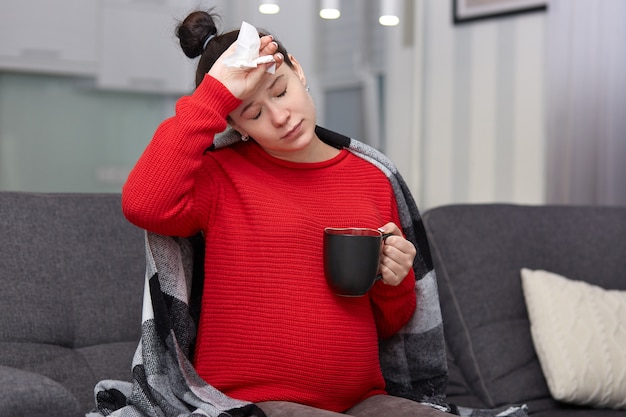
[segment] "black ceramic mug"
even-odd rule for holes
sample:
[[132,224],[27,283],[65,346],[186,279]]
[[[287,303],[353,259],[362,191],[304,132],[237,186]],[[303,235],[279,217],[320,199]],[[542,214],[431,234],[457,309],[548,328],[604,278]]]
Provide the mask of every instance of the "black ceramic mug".
[[324,229],[323,253],[324,259],[324,271],[327,282],[335,294],[343,296],[361,296],[367,293],[377,280],[381,278],[379,271],[379,266],[384,240],[392,234],[384,234],[378,230],[367,228],[335,228],[329,227]]

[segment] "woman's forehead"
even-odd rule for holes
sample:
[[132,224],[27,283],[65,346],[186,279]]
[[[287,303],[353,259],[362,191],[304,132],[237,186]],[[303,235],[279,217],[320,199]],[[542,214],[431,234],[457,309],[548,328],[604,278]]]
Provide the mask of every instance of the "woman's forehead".
[[276,86],[281,85],[285,82],[289,81],[291,77],[295,77],[296,75],[293,70],[284,64],[277,68],[274,74],[269,74],[265,79],[259,86],[256,91],[256,93],[262,92],[265,90],[270,90]]

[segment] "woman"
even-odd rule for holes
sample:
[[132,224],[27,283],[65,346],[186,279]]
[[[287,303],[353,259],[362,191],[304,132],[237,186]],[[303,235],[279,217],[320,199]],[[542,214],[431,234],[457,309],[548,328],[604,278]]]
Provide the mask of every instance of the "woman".
[[[232,398],[254,402],[269,416],[334,416],[344,412],[353,415],[435,416],[442,413],[412,401],[387,395],[378,357],[378,340],[393,335],[408,322],[415,310],[414,276],[412,265],[417,249],[403,237],[393,191],[386,176],[377,168],[346,150],[328,145],[321,136],[332,134],[316,127],[316,112],[301,65],[270,35],[261,35],[259,54],[273,56],[274,62],[244,69],[225,65],[224,59],[233,54],[238,31],[218,35],[212,14],[195,11],[184,20],[177,32],[183,51],[190,57],[201,56],[196,75],[197,90],[177,102],[176,115],[161,124],[127,180],[123,190],[123,210],[128,219],[136,225],[159,234],[189,236],[201,231],[206,241],[205,281],[193,367],[204,380]],[[323,276],[321,231],[327,226],[376,228],[393,235],[386,240],[380,265],[382,277],[365,297],[339,297],[330,291]],[[214,137],[229,125],[241,135],[240,142],[214,150]],[[275,74],[266,71],[275,64]]]

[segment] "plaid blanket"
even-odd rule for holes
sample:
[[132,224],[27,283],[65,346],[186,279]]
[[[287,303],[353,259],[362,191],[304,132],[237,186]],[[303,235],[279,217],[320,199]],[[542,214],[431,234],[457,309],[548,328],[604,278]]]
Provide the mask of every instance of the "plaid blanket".
[[[263,412],[253,404],[228,397],[201,379],[189,361],[195,339],[196,323],[191,296],[200,292],[195,286],[200,280],[192,278],[203,270],[197,267],[202,261],[202,249],[195,252],[192,240],[158,235],[146,232],[146,251],[147,261],[142,324],[142,336],[132,363],[133,382],[104,380],[97,384],[95,391],[97,409],[87,417],[107,416],[124,417],[201,416],[264,417]],[[356,155],[378,167],[389,179],[395,193],[400,214],[402,230],[418,250],[413,266],[416,278],[417,309],[412,319],[395,336],[380,343],[380,359],[389,394],[409,398],[448,412],[452,409],[444,402],[447,382],[447,366],[442,321],[435,274],[425,233],[418,209],[405,183],[393,164],[380,152],[360,142],[318,127],[317,135],[332,146],[347,148]],[[238,135],[224,134],[216,139],[211,149],[229,145],[239,139]],[[503,415],[526,416],[522,409],[516,409]],[[194,254],[197,260],[194,275]],[[497,412],[489,414],[479,414],[496,416]]]

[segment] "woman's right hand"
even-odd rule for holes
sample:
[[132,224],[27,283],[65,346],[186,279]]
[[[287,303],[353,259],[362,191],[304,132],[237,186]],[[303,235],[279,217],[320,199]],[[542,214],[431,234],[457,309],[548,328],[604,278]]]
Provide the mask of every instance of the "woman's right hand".
[[[255,68],[246,68],[228,67],[222,62],[226,56],[233,54],[236,47],[236,41],[221,55],[208,72],[209,75],[218,80],[237,98],[244,100],[254,92],[258,86],[266,77],[270,75],[267,70],[274,62],[260,64]],[[277,53],[278,45],[273,40],[272,35],[260,37],[259,56],[269,55],[273,55],[277,69],[284,61],[284,57],[281,53]]]

